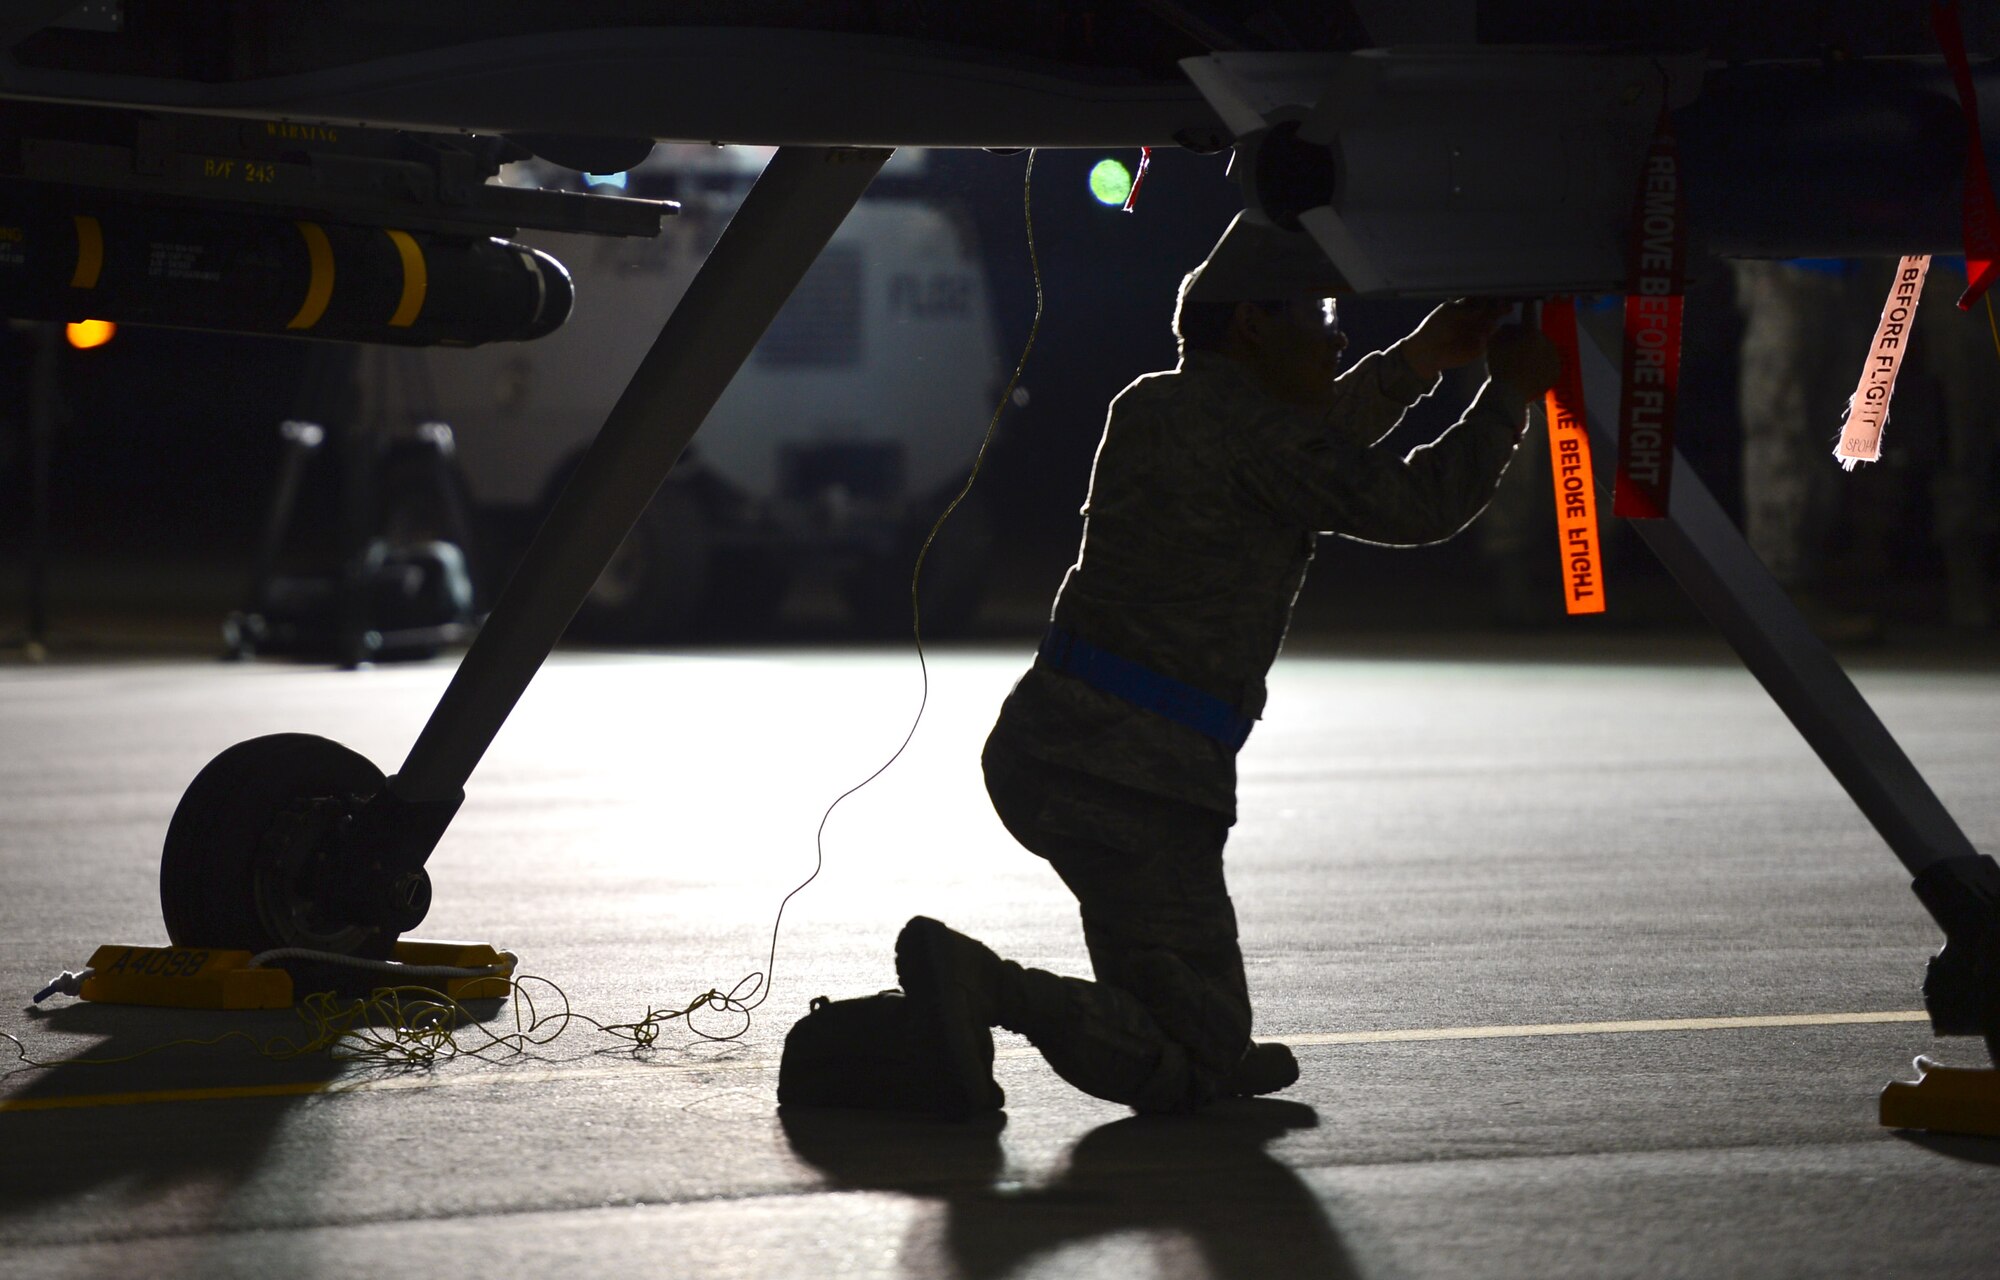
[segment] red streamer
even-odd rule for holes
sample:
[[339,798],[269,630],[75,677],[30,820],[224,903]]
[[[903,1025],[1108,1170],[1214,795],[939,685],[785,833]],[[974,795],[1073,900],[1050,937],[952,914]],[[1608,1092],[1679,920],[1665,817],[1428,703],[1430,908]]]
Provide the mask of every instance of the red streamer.
[[1126,199],[1121,208],[1122,212],[1130,213],[1134,211],[1141,186],[1147,174],[1150,164],[1150,146],[1141,147],[1141,157]]
[[1627,296],[1625,300],[1617,465],[1615,474],[1613,513],[1619,517],[1653,519],[1667,516],[1672,476],[1677,391],[1682,341],[1686,237],[1676,144],[1663,110],[1643,169],[1629,247]]
[[1932,25],[1942,52],[1951,71],[1966,123],[1967,145],[1962,196],[1962,217],[1968,288],[1956,303],[1961,310],[1968,310],[2000,276],[2000,204],[1996,202],[1981,140],[1976,94],[1969,68],[1956,0],[1949,0],[1931,5]]

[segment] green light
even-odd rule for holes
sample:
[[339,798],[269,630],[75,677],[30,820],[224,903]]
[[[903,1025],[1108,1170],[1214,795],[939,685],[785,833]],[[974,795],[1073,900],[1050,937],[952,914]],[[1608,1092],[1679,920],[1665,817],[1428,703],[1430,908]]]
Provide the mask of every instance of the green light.
[[1106,205],[1123,205],[1132,188],[1132,177],[1130,171],[1119,160],[1107,158],[1097,163],[1090,172],[1089,183],[1092,195],[1100,202]]

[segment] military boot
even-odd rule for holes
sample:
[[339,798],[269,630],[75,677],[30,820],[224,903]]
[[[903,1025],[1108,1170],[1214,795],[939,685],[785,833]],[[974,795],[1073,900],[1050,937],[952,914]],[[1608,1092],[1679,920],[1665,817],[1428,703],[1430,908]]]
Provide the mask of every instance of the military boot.
[[896,940],[898,976],[917,1016],[938,1047],[940,1064],[961,1096],[970,1099],[999,1093],[991,1077],[993,1025],[1024,1034],[1061,1078],[1088,1094],[1149,1112],[1184,1111],[1199,1105],[1213,1096],[1198,1085],[1184,1049],[1166,1036],[1144,1005],[1120,988],[1027,968],[1003,959],[980,943],[921,915],[911,920]]
[[897,975],[911,1007],[916,1037],[934,1054],[944,1081],[944,1093],[958,1104],[945,1109],[969,1113],[998,1109],[1004,1097],[991,1075],[994,1050],[990,1028],[997,1023],[1004,962],[986,946],[951,930],[933,919],[913,917],[895,941]]
[[1229,1075],[1223,1089],[1224,1096],[1239,1097],[1259,1096],[1281,1091],[1296,1083],[1300,1074],[1296,1059],[1289,1047],[1279,1042],[1252,1042]]

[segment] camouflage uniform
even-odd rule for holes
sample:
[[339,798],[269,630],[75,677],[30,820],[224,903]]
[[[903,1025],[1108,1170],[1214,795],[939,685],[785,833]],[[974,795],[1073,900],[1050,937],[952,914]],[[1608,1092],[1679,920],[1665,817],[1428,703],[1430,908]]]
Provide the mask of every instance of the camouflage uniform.
[[[1338,381],[1334,406],[1323,416],[1270,399],[1243,365],[1222,356],[1190,350],[1179,369],[1138,379],[1114,400],[1093,472],[1082,548],[1055,601],[1051,625],[1165,677],[1221,698],[1252,720],[1264,709],[1266,682],[1321,530],[1382,544],[1417,545],[1448,539],[1483,509],[1514,450],[1525,415],[1520,398],[1490,382],[1456,427],[1403,459],[1374,447],[1430,389],[1396,348],[1363,358]],[[1067,1079],[1090,1093],[1149,1109],[1186,1109],[1219,1094],[1249,1042],[1250,1008],[1221,854],[1235,811],[1235,751],[1220,741],[1038,661],[1010,693],[984,751],[988,790],[1001,820],[1023,845],[1051,863],[1078,898],[1097,984],[1071,979],[1045,989],[1066,1008],[1046,1011],[1036,1044]]]

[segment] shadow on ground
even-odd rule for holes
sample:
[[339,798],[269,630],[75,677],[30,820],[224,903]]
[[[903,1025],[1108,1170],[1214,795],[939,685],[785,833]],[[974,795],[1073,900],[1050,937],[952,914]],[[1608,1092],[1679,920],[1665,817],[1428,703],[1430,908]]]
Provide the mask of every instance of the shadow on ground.
[[[234,1194],[256,1178],[293,1111],[357,1068],[321,1046],[293,1054],[320,1031],[291,1010],[222,1012],[78,1003],[35,1013],[34,1026],[62,1036],[66,1049],[47,1066],[0,1061],[0,1221],[24,1219],[63,1205],[164,1204],[181,1227],[218,1220]],[[479,1022],[498,1016],[501,1001],[478,1001],[463,1008]],[[22,1048],[23,1056],[50,1052],[35,1036]],[[394,1065],[365,1068],[373,1077],[399,1070]]]
[[1963,1162],[1991,1166],[2000,1166],[2000,1138],[1923,1132],[1915,1130],[1896,1130],[1893,1135],[1910,1144]]
[[[7,1112],[0,1116],[0,1219],[14,1219],[9,1233],[17,1239],[42,1235],[23,1220],[58,1209],[65,1218],[82,1205],[105,1216],[91,1234],[100,1240],[139,1228],[117,1206],[159,1205],[184,1230],[217,1222],[236,1193],[256,1176],[291,1112],[344,1069],[324,1051],[281,1063],[258,1055],[257,1045],[276,1035],[299,1036],[300,1023],[290,1015],[205,1014],[194,1011],[143,1010],[79,1003],[40,1016],[38,1024],[71,1037],[94,1037],[96,1042],[45,1069],[19,1068],[3,1079]],[[49,1222],[49,1238],[73,1239],[76,1223]],[[175,1042],[211,1038],[230,1032],[241,1033],[210,1047]]]
[[1147,1248],[1174,1259],[1173,1274],[1229,1280],[1354,1277],[1358,1273],[1312,1190],[1265,1148],[1290,1131],[1316,1127],[1319,1118],[1311,1106],[1260,1098],[1222,1103],[1191,1117],[1131,1116],[1086,1133],[1054,1176],[1028,1186],[1007,1177],[1002,1114],[962,1124],[851,1111],[780,1108],[781,1125],[794,1153],[825,1176],[832,1189],[893,1192],[942,1202],[943,1214],[927,1218],[904,1245],[901,1261],[906,1274],[973,1280],[998,1280],[1046,1255],[1118,1236],[1141,1236]]

